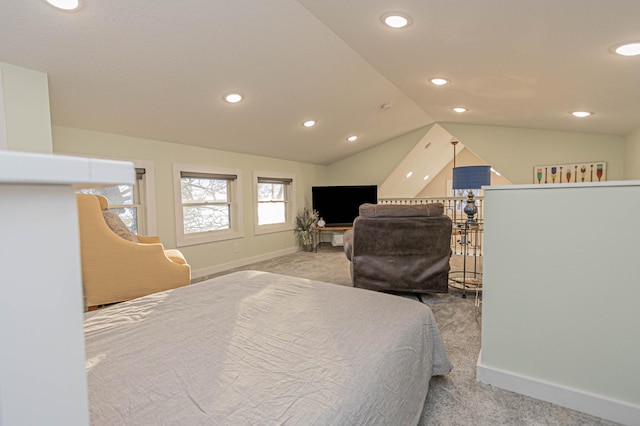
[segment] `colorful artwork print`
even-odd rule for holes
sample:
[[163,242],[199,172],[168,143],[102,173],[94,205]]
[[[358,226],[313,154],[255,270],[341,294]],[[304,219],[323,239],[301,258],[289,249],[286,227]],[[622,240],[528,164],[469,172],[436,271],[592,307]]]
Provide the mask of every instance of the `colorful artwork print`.
[[533,170],[533,184],[560,184],[588,182],[597,182],[606,181],[606,162],[593,162],[591,163],[579,163],[571,164],[551,165],[535,166]]

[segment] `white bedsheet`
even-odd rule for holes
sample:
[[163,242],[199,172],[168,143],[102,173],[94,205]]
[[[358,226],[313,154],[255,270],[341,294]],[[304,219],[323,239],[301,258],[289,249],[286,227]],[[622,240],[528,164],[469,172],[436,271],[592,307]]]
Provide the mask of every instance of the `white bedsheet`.
[[95,425],[326,425],[418,424],[431,375],[443,375],[451,370],[432,312],[427,306],[409,299],[365,290],[256,271],[243,271],[124,303],[85,315],[85,327],[91,423]]

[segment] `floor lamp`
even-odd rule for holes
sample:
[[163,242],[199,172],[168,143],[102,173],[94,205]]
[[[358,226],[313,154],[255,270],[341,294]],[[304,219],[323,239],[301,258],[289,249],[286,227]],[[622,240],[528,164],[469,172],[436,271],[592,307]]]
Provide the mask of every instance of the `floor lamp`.
[[466,225],[470,227],[476,225],[475,216],[477,213],[477,208],[474,196],[473,189],[479,189],[483,186],[491,184],[491,166],[487,165],[481,165],[477,166],[453,167],[453,179],[452,188],[455,190],[469,190],[467,203],[463,210],[467,217]]
[[461,280],[455,279],[453,280],[461,284],[463,291],[462,297],[466,299],[466,292],[467,288],[475,288],[476,297],[475,304],[479,306],[479,299],[478,294],[482,285],[482,281],[478,278],[481,274],[477,272],[477,260],[474,253],[474,264],[473,273],[469,272],[470,278],[467,277],[467,264],[466,260],[471,242],[469,238],[471,237],[470,233],[474,232],[476,240],[479,229],[475,217],[477,210],[473,189],[479,189],[485,185],[490,185],[491,181],[491,166],[474,166],[454,167],[452,188],[455,189],[469,190],[466,205],[463,210],[467,217],[467,219],[460,231],[461,239],[459,242],[462,246],[464,250],[463,255],[463,268]]

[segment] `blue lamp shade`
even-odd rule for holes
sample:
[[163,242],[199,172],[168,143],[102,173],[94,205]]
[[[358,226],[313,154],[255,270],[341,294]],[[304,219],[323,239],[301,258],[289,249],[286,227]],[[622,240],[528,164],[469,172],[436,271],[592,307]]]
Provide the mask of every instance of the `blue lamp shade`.
[[453,189],[462,189],[466,190],[473,189],[479,189],[484,185],[490,185],[491,181],[491,166],[487,165],[482,165],[478,166],[469,166],[457,167],[453,169],[453,183],[452,185]]

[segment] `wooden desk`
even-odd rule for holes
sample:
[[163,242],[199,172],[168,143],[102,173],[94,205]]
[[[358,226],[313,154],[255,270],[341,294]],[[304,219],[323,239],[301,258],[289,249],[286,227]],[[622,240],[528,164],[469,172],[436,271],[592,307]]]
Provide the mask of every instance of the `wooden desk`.
[[344,233],[345,232],[353,229],[353,226],[327,226],[323,227],[314,227],[311,229],[317,233],[313,236],[317,236],[317,242],[314,237],[314,251],[317,252],[319,243],[322,241],[322,233],[325,232],[335,233],[340,232]]

